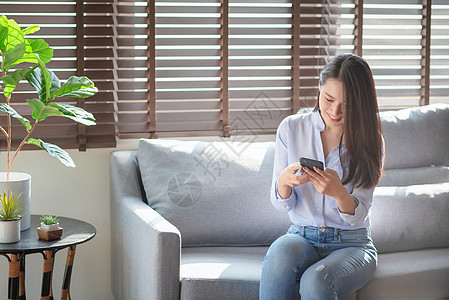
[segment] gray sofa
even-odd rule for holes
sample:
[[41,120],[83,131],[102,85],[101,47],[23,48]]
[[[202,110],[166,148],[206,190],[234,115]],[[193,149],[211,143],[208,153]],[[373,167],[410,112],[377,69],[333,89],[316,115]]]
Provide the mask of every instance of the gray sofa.
[[[262,262],[269,245],[289,228],[290,222],[287,216],[274,210],[269,198],[274,149],[274,142],[257,143],[181,141],[169,140],[141,140],[136,151],[116,151],[111,154],[111,191],[112,281],[113,293],[116,299],[193,299],[258,299],[258,288]],[[380,113],[386,144],[385,174],[376,190],[371,214],[373,240],[379,252],[378,268],[372,280],[364,287],[343,299],[436,299],[449,298],[449,105],[438,104],[428,106]]]

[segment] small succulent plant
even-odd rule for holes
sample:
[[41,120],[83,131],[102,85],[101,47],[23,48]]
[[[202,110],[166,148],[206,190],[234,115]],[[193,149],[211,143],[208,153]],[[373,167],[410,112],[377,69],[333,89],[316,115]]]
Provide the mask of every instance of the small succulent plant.
[[25,209],[27,203],[25,203],[21,193],[17,198],[12,195],[12,192],[3,190],[3,194],[0,193],[0,221],[13,221],[21,219],[22,215],[21,215]]
[[54,217],[50,215],[44,215],[40,217],[41,222],[46,225],[51,225],[59,223],[59,219],[55,216]]

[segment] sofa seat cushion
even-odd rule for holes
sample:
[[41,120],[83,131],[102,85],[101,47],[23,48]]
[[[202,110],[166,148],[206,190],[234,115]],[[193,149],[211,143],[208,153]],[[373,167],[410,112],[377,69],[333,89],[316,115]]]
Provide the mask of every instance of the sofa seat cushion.
[[[419,250],[380,254],[378,258],[378,267],[374,276],[367,285],[357,292],[357,299],[447,299],[449,292],[449,286],[448,282],[449,274],[449,248]],[[447,230],[447,228],[442,228],[439,230]]]
[[385,170],[381,179],[378,186],[405,186],[414,185],[429,184],[442,183],[449,182],[449,166],[430,166],[428,167],[409,168],[403,169],[393,169]]
[[269,245],[278,237],[286,232],[291,224],[288,215],[276,211],[272,206],[270,200],[270,192],[274,155],[274,142],[253,143],[231,142],[212,142],[165,140],[144,140],[140,141],[137,153],[139,167],[148,204],[180,231],[183,246],[262,246]]
[[449,247],[449,183],[444,183],[440,184],[431,184],[415,185],[400,187],[377,187],[374,192],[373,204],[371,210],[371,230],[374,244],[380,253],[435,248]]
[[207,247],[183,248],[181,256],[181,272],[180,270],[181,282],[180,299],[193,300],[201,299],[204,300],[234,299],[257,300],[258,296],[259,285],[263,260],[268,248],[264,246],[262,247]]
[[[257,299],[263,259],[269,247],[199,247],[182,249],[181,264],[181,282],[180,299],[194,300],[198,299],[207,300],[218,300]],[[439,299],[446,298],[449,294],[449,286],[447,282],[449,275],[449,248],[441,248],[378,254],[378,266],[374,277],[361,289],[356,292],[358,299]],[[341,298],[345,300],[354,299],[355,293]],[[295,291],[299,290],[299,284]],[[298,295],[294,298],[298,300]]]
[[[187,300],[259,300],[259,286],[263,261],[269,247],[197,247],[195,248],[183,248],[181,258],[181,282],[180,299]],[[353,293],[340,299],[342,300],[355,300],[357,294]],[[299,280],[295,288],[295,294],[294,299],[299,300]]]

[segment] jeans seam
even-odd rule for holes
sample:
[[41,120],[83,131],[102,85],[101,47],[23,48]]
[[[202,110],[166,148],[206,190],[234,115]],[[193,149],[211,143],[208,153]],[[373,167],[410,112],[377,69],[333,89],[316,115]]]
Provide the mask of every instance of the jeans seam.
[[[304,265],[305,262],[307,261],[312,263],[312,265],[314,261],[315,263],[315,259],[312,259],[308,257],[304,257],[304,259],[296,266],[296,270],[298,270],[298,272],[294,272],[299,275],[299,266]],[[294,289],[295,285],[298,280],[298,278],[296,278],[291,287],[289,295],[290,297],[288,298],[293,299],[293,295],[295,291]],[[306,267],[306,269],[304,271],[308,269]],[[300,281],[300,278],[299,279]]]

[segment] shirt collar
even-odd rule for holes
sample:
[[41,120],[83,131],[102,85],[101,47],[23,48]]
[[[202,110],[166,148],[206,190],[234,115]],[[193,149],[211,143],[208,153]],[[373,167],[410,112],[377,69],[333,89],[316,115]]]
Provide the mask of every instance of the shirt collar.
[[320,110],[319,108],[317,111],[312,112],[312,121],[315,128],[321,132],[323,132],[325,128],[325,124],[322,118],[321,119]]

